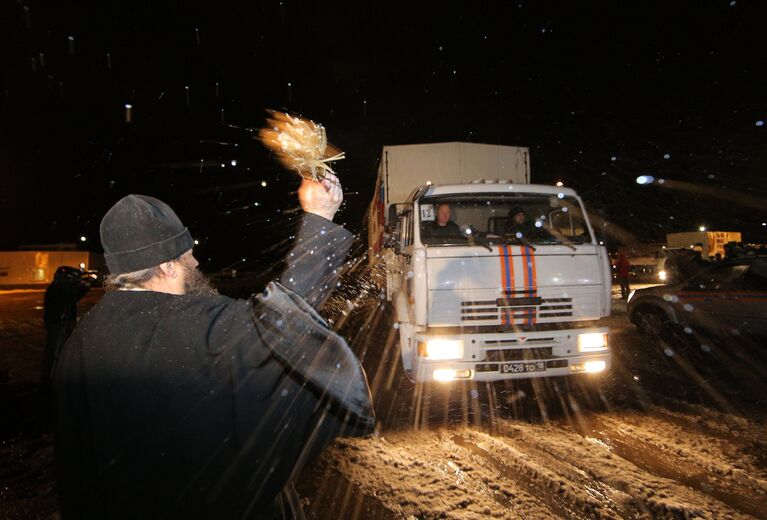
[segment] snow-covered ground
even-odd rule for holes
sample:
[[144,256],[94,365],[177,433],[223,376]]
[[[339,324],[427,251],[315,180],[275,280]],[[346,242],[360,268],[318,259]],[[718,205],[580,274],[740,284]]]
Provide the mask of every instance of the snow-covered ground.
[[581,411],[546,421],[497,418],[482,426],[461,424],[414,429],[400,428],[381,432],[377,438],[339,440],[306,475],[305,491],[311,518],[610,518],[765,518],[767,514],[767,428],[763,422],[717,411],[709,407],[670,400],[664,406],[652,405],[643,410],[622,409],[600,412]]
[[351,495],[375,500],[395,518],[650,518],[763,518],[767,512],[767,474],[763,459],[767,430],[762,425],[705,408],[680,412],[657,407],[641,413],[627,412],[580,414],[577,419],[540,423],[499,419],[486,429],[463,427],[387,432],[374,439],[339,440],[314,469],[329,488],[318,492],[314,511],[319,511],[333,500],[339,518],[350,518],[359,498],[343,503],[343,495],[348,492],[339,482],[355,488]]

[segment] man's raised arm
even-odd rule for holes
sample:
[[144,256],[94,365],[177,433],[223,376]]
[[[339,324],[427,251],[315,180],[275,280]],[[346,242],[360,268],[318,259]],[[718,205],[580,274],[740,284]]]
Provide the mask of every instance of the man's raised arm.
[[279,280],[284,286],[300,295],[314,307],[319,308],[333,290],[341,267],[351,245],[353,235],[342,227],[331,222],[343,199],[343,193],[340,183],[335,175],[327,174],[324,180],[319,182],[304,179],[298,191],[299,200],[305,213],[296,237],[294,246],[286,258],[287,268]]

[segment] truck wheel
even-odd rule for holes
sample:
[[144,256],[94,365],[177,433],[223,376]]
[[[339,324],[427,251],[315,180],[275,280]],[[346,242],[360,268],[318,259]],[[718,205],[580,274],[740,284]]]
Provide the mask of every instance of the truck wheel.
[[649,336],[659,338],[667,336],[670,328],[670,321],[664,312],[659,309],[651,307],[642,307],[636,310],[635,322],[640,332]]

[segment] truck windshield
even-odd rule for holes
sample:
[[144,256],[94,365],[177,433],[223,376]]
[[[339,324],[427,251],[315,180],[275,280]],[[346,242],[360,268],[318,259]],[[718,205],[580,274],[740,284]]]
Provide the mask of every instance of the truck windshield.
[[465,245],[474,241],[487,244],[496,243],[528,243],[532,244],[591,243],[592,239],[580,203],[576,198],[557,194],[478,194],[426,197],[419,201],[419,214],[421,241],[426,245]]

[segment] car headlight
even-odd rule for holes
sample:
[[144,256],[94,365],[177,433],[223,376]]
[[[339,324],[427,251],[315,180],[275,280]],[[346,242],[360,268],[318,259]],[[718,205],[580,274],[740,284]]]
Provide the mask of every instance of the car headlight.
[[459,359],[463,357],[463,341],[452,339],[432,339],[425,342],[418,342],[418,355],[427,359],[434,360]]
[[578,335],[578,352],[594,352],[607,350],[608,346],[607,339],[607,333],[588,333]]
[[634,290],[631,290],[627,299],[627,304],[631,301],[634,296],[636,291]]
[[665,281],[667,277],[667,274],[665,270],[661,270],[660,272],[659,270],[658,276],[661,281]]

